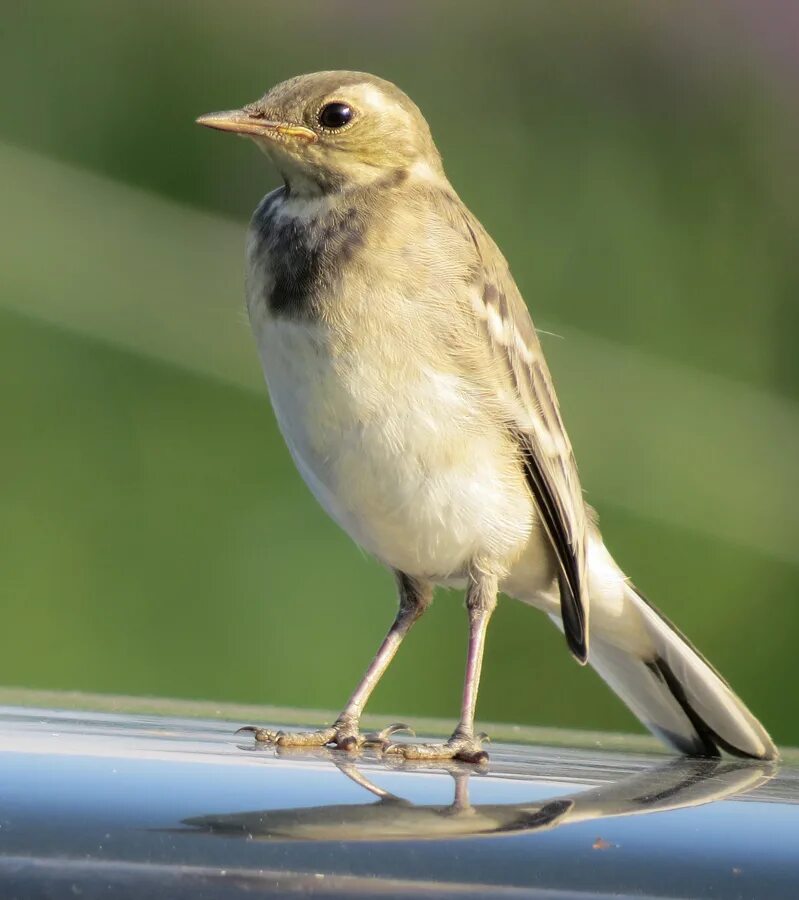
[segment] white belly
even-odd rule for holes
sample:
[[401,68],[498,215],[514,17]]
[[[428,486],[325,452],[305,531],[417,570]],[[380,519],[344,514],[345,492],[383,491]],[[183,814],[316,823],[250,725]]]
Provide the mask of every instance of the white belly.
[[349,352],[332,339],[325,326],[263,316],[253,323],[268,387],[279,424],[298,469],[324,509],[355,541],[386,564],[408,574],[443,582],[463,576],[472,562],[504,572],[522,552],[530,537],[534,515],[532,501],[508,440],[501,428],[482,416],[480,403],[466,380],[412,360],[408,353],[388,364],[379,346],[360,346]]

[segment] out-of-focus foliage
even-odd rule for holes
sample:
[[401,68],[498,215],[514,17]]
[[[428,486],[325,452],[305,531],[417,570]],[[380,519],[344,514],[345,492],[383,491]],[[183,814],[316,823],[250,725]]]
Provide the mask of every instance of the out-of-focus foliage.
[[[0,682],[40,687],[203,697],[336,708],[343,702],[393,615],[392,578],[360,553],[317,509],[288,458],[270,413],[240,309],[243,235],[246,217],[276,177],[251,145],[193,127],[196,114],[245,103],[290,74],[326,68],[369,69],[402,85],[426,112],[455,186],[503,247],[539,326],[565,338],[544,337],[590,499],[600,510],[608,543],[646,593],[690,634],[782,741],[799,741],[784,686],[796,680],[799,568],[796,458],[799,441],[797,106],[799,63],[778,55],[786,11],[764,2],[757,31],[750,34],[740,6],[572,2],[531,4],[317,2],[94,2],[6,4],[0,36],[0,247],[0,401],[3,410],[0,569]],[[631,718],[595,677],[571,663],[560,635],[537,613],[506,600],[490,633],[480,711],[482,718],[612,729],[634,727]],[[373,711],[455,716],[467,629],[458,597],[442,593],[375,695]]]

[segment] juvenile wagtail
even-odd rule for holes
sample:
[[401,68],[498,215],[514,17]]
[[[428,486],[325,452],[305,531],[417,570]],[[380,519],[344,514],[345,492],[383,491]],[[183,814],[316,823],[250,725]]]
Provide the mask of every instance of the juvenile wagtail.
[[[336,723],[319,731],[295,733],[253,729],[256,739],[284,746],[328,745],[351,750],[368,744],[414,759],[486,759],[474,718],[486,633],[499,591],[544,611],[564,632],[568,648],[579,663],[589,662],[650,730],[681,753],[714,757],[722,751],[760,759],[776,757],[776,749],[764,728],[705,659],[638,592],[605,548],[593,511],[583,500],[577,469],[543,353],[526,306],[498,247],[449,184],[427,123],[416,105],[392,83],[361,72],[329,71],[289,79],[244,108],[202,116],[199,124],[251,138],[278,170],[285,184],[262,199],[250,223],[247,250],[247,305],[274,410],[293,460],[322,507],[356,542],[394,572],[399,594],[398,615]],[[469,634],[460,722],[447,742],[432,744],[391,742],[398,725],[368,736],[358,730],[363,707],[409,630],[430,604],[435,586],[465,587]]]

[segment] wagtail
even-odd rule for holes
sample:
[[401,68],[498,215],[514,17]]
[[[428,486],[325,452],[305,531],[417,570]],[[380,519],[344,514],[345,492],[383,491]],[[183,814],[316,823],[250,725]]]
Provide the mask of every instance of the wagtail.
[[[763,727],[710,664],[638,591],[605,548],[593,510],[586,503],[547,364],[526,306],[500,250],[449,184],[427,123],[417,106],[393,84],[363,72],[327,71],[289,79],[244,108],[201,116],[199,124],[249,137],[270,159],[285,183],[260,201],[250,224],[247,248],[247,308],[277,420],[297,468],[324,509],[363,548],[395,573],[399,597],[397,617],[342,713],[330,728],[300,734],[251,728],[257,739],[283,746],[329,745],[350,750],[371,744],[412,759],[455,758],[477,762],[487,757],[473,723],[486,633],[499,591],[544,611],[562,630],[574,659],[590,663],[649,729],[682,754],[716,756],[722,751],[762,759],[776,757],[776,747]],[[469,633],[460,722],[447,742],[430,744],[392,742],[397,725],[368,736],[358,730],[363,707],[409,630],[429,606],[436,586],[465,588]]]

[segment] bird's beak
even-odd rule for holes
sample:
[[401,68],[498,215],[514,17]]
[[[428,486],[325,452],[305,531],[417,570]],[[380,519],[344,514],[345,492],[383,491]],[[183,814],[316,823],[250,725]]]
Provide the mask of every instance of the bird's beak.
[[318,140],[315,132],[305,126],[276,121],[270,121],[242,110],[230,110],[203,115],[196,119],[196,123],[206,127],[252,137],[261,137],[286,136],[299,138],[311,142]]

